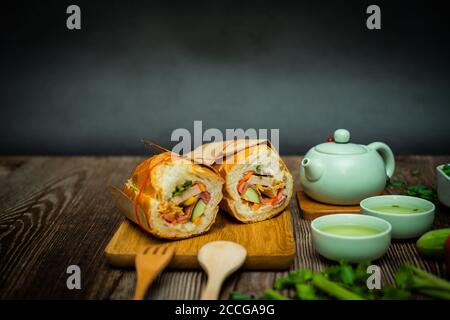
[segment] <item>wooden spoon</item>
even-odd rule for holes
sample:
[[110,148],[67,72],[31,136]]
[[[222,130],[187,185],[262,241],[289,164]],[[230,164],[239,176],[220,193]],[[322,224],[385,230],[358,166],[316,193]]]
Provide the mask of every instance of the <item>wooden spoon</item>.
[[206,244],[201,248],[198,254],[198,260],[202,268],[204,269],[208,276],[208,282],[201,296],[201,300],[217,300],[224,280],[232,273],[241,267],[245,261],[247,254],[246,248],[236,243],[229,241],[214,241]]

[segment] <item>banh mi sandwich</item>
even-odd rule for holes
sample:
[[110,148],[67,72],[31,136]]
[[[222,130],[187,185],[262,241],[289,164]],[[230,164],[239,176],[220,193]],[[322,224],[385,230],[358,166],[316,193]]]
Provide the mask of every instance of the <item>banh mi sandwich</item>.
[[218,210],[218,206],[222,198],[222,191],[223,179],[213,170],[178,156],[170,152],[165,152],[145,160],[137,166],[123,188],[123,192],[134,202],[134,215],[133,220],[145,230],[158,237],[169,239],[180,239],[195,236],[208,231],[215,220]]
[[199,162],[212,165],[225,180],[223,193],[224,197],[219,206],[240,221],[247,223],[261,221],[274,217],[285,209],[288,205],[293,193],[293,178],[280,157],[267,140],[236,140],[204,145],[192,152],[189,156]]

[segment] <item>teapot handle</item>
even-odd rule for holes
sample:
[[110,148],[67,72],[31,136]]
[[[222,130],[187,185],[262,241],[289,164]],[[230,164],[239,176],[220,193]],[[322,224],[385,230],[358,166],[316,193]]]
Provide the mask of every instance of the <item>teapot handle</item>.
[[381,142],[374,142],[370,144],[367,147],[376,151],[380,154],[383,159],[385,165],[386,173],[389,179],[390,178],[391,178],[394,172],[395,168],[395,161],[393,153],[389,146]]

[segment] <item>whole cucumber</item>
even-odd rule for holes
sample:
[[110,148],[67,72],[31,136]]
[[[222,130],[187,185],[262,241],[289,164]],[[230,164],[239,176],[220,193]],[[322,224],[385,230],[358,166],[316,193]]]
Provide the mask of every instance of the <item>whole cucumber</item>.
[[446,228],[444,229],[438,229],[427,232],[421,236],[418,240],[416,244],[418,250],[421,255],[427,258],[438,260],[444,260],[444,248],[445,242],[450,235],[450,228]]

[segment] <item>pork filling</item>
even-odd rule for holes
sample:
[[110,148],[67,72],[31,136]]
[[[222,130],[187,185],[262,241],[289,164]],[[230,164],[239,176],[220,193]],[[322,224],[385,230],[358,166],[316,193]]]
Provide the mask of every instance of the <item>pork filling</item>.
[[208,204],[211,199],[211,195],[207,190],[204,184],[198,181],[194,182],[187,180],[181,186],[177,186],[172,193],[172,197],[166,202],[164,207],[160,207],[160,211],[163,219],[167,222],[173,224],[192,222],[196,224],[200,222]]
[[284,193],[285,187],[285,182],[277,180],[272,176],[273,175],[261,173],[257,165],[257,170],[250,170],[244,173],[237,185],[237,190],[242,200],[255,210],[260,209],[265,209],[271,207],[276,207],[282,204],[286,197]]
[[[173,224],[192,222],[196,224],[199,224],[208,204],[211,199],[211,194],[207,190],[204,184],[198,181],[193,182],[190,180],[186,180],[183,184],[175,188],[169,201],[164,201],[159,204],[158,209],[163,219],[167,222]],[[134,191],[136,196],[139,192],[139,188],[130,180],[127,181],[126,186]]]

